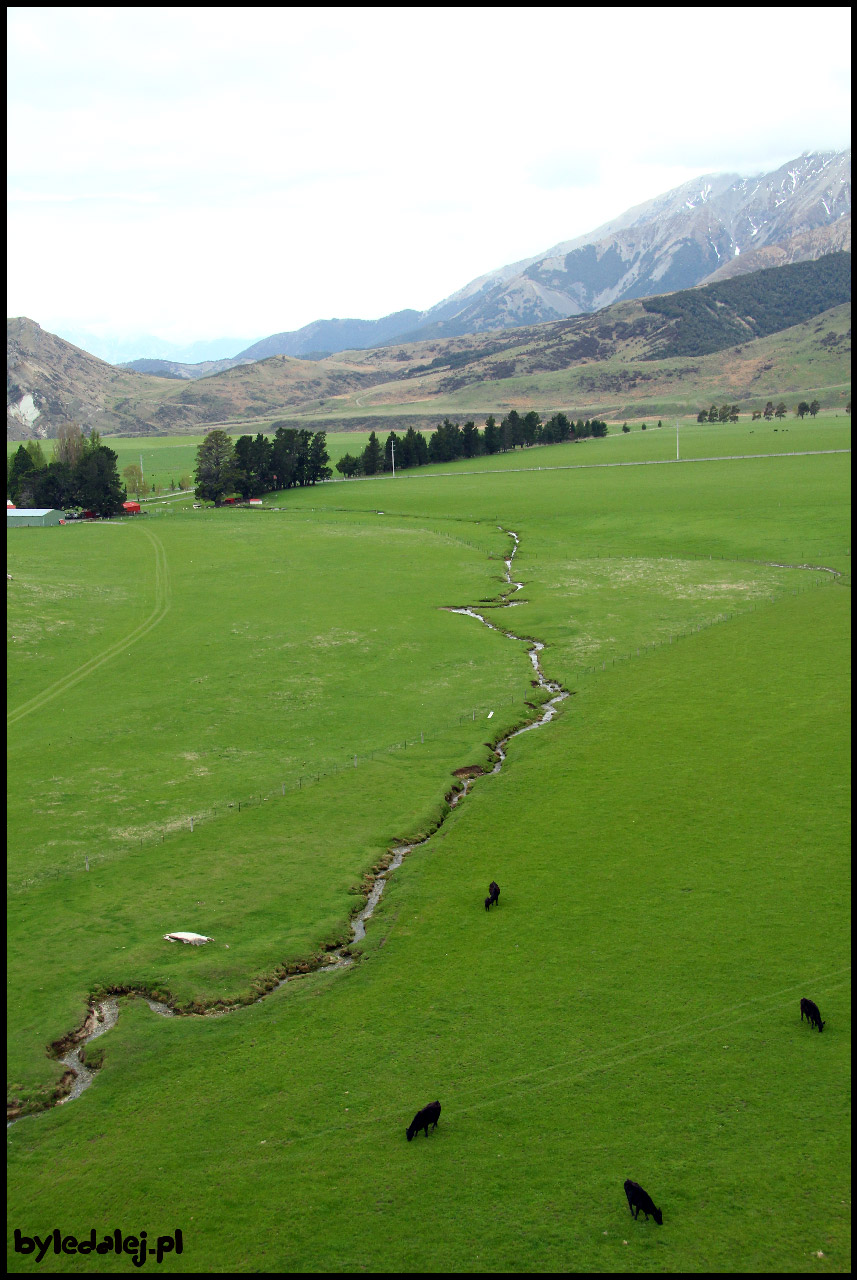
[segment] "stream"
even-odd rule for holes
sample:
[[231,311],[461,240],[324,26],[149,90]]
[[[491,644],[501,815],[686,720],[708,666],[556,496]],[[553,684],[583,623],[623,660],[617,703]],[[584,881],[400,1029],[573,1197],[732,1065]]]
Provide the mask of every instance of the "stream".
[[[391,857],[385,869],[376,876],[364,907],[351,922],[352,936],[348,943],[330,952],[319,966],[287,975],[252,1003],[260,1003],[270,992],[320,969],[327,971],[343,969],[355,964],[350,948],[365,937],[367,920],[373,915],[388,879],[412,850],[428,843],[440,828],[418,841],[403,844],[389,851]],[[526,643],[538,686],[553,695],[540,707],[540,713],[527,724],[502,737],[492,748],[497,759],[489,773],[498,774],[507,757],[505,749],[512,738],[549,723],[568,694],[559,684],[546,679],[540,665],[539,655],[545,644],[500,628],[471,607],[447,607],[447,611],[477,619],[482,624],[514,641]],[[53,1105],[60,1105],[75,1100],[92,1084],[96,1073],[83,1062],[84,1046],[103,1035],[116,1024],[119,1014],[119,996],[113,996],[96,1004],[75,1037],[73,1046],[59,1059],[74,1077],[67,1093]],[[519,546],[519,536],[507,529],[514,543],[512,551],[504,560],[507,589],[499,595],[492,609],[509,608],[519,603],[508,598],[523,589],[523,583],[511,581],[512,562]],[[477,778],[486,774],[464,777],[461,784],[448,798],[450,812],[462,801]],[[178,1016],[168,1005],[154,1000],[139,992],[127,992],[144,1000],[152,1011],[163,1016]],[[216,1017],[227,1016],[246,1006],[236,1005],[228,1009],[199,1014],[180,1015],[190,1017]],[[7,1125],[23,1117],[12,1116]]]

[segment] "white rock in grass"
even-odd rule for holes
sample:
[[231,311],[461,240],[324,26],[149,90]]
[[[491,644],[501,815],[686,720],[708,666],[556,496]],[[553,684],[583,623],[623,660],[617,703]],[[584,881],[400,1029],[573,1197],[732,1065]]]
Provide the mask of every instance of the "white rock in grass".
[[192,932],[174,932],[164,935],[164,940],[175,941],[179,941],[186,944],[197,945],[202,945],[213,940],[212,938]]

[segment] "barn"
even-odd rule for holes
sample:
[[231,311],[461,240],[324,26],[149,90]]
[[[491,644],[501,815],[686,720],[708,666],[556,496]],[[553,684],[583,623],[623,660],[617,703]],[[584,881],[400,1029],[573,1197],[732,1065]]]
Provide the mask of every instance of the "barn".
[[63,520],[63,512],[53,509],[12,509],[7,507],[7,530],[14,527],[35,526],[50,526],[59,525]]
[[124,512],[129,515],[141,514],[141,508],[139,503],[134,501],[124,501],[123,506]]

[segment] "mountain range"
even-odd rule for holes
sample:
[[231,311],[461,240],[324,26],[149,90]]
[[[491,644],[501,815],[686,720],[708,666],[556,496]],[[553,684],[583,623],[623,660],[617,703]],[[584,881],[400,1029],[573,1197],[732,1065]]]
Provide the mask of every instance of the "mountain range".
[[595,313],[513,329],[392,344],[311,361],[280,355],[238,365],[206,379],[178,381],[113,367],[49,333],[27,317],[7,321],[7,439],[54,436],[60,423],[75,419],[87,428],[125,435],[195,432],[215,424],[255,431],[288,414],[326,427],[364,425],[377,412],[393,427],[395,414],[417,426],[416,418],[464,412],[470,415],[514,408],[571,408],[621,417],[650,412],[660,396],[682,413],[702,394],[744,402],[812,388],[824,406],[846,403],[850,393],[850,253],[837,252],[812,260],[753,272],[688,290],[617,302]]
[[426,311],[402,310],[377,320],[321,319],[296,330],[271,335],[225,359],[193,365],[176,360],[135,360],[122,367],[173,378],[203,378],[249,360],[262,360],[278,354],[315,360],[342,351],[533,325],[597,311],[618,301],[676,291],[753,270],[807,260],[850,247],[851,222],[850,149],[843,152],[807,153],[770,173],[747,178],[734,174],[715,174],[696,179],[631,209],[587,234],[558,244],[541,254],[497,269],[476,279]]

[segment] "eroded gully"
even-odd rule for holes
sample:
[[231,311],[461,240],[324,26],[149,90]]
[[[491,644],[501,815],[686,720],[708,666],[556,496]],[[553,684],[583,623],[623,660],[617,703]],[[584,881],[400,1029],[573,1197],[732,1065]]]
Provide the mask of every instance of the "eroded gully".
[[[142,992],[129,989],[96,1003],[89,1011],[82,1026],[55,1044],[56,1055],[66,1068],[58,1090],[61,1094],[52,1105],[58,1105],[77,1099],[92,1083],[96,1073],[84,1060],[84,1047],[111,1029],[118,1019],[120,996],[136,996],[144,1000],[152,1011],[164,1016],[211,1017],[225,1016],[246,1006],[239,1004],[212,1012],[181,1014]],[[286,975],[268,987],[253,1003],[258,1003],[273,991],[312,972],[341,970],[355,964],[351,947],[365,937],[366,922],[373,914],[389,877],[412,850],[428,843],[446,819],[448,812],[431,834],[418,841],[402,844],[389,850],[387,856],[380,861],[364,906],[351,922],[352,936],[348,943],[333,950],[323,957],[292,966]],[[506,747],[513,737],[548,724],[569,694],[558,683],[547,680],[541,668],[539,656],[544,647],[542,642],[518,635],[497,625],[472,607],[450,607],[446,611],[478,619],[480,623],[514,641],[526,643],[538,686],[552,695],[526,724],[499,739],[491,748],[496,758],[490,773],[499,773],[506,758]],[[523,583],[511,580],[512,563],[519,546],[519,536],[511,530],[506,530],[513,541],[512,551],[505,559],[505,579],[508,586],[489,606],[494,610],[512,607],[520,603],[510,598],[522,589]],[[476,779],[486,775],[485,771],[467,769],[458,771],[459,781],[447,797],[450,812],[464,799]],[[11,1113],[10,1123],[21,1117]]]

